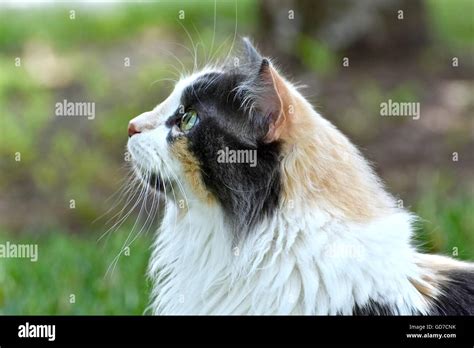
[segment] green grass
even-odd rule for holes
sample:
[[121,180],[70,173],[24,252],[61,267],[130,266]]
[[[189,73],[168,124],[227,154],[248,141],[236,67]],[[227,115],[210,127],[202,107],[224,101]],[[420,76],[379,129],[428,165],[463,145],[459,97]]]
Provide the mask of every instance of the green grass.
[[473,37],[474,23],[472,16],[474,12],[474,2],[471,0],[426,0],[425,3],[428,14],[428,22],[432,30],[447,44],[454,47],[464,47],[471,50]]
[[[38,243],[38,261],[32,262],[28,259],[0,258],[0,314],[44,315],[49,314],[106,314],[110,315],[129,314],[140,315],[144,313],[149,295],[146,274],[146,267],[149,256],[150,238],[142,236],[133,243],[128,257],[123,253],[114,271],[107,275],[107,269],[121,249],[128,232],[119,230],[107,240],[97,241],[97,236],[85,235],[79,236],[56,232],[38,237],[31,235],[12,236],[4,233],[0,235],[0,243],[6,242],[27,244]],[[75,303],[71,303],[72,294],[75,298]]]
[[[9,10],[2,9],[0,16],[0,45],[2,51],[19,52],[23,43],[29,40],[51,41],[60,51],[69,50],[78,44],[88,46],[111,47],[126,39],[133,39],[136,34],[149,27],[157,27],[167,30],[182,31],[181,23],[195,37],[194,25],[197,28],[209,27],[213,23],[214,13],[214,1],[210,0],[198,1],[180,0],[182,1],[161,1],[135,4],[131,3],[105,7],[62,5],[32,8],[27,11]],[[219,18],[219,26],[216,31],[218,36],[220,31],[224,31],[231,35],[235,26],[236,8],[239,26],[244,26],[255,19],[256,13],[256,0],[239,0],[238,2],[230,1],[218,1],[216,11]],[[71,11],[75,11],[75,19],[71,19]],[[180,17],[180,11],[184,11],[184,18]]]
[[420,230],[417,234],[417,239],[425,250],[429,252],[442,253],[459,259],[474,260],[474,198],[472,192],[472,188],[467,187],[462,191],[459,189],[454,189],[454,177],[445,173],[417,179],[420,192],[416,203],[411,209],[415,211],[419,217],[419,226]]

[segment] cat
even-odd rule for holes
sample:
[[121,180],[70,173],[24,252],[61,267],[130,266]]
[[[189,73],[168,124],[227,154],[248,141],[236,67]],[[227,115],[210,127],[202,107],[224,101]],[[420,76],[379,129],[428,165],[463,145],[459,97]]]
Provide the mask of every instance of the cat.
[[[474,267],[472,263],[458,261],[447,257],[419,253],[412,242],[415,216],[398,206],[356,147],[334,126],[319,114],[291,83],[282,76],[269,58],[263,57],[245,37],[242,44],[242,63],[237,66],[213,66],[181,79],[167,99],[152,110],[130,120],[128,148],[136,175],[158,193],[167,197],[161,224],[154,241],[148,273],[153,283],[150,308],[153,314],[306,314],[331,315],[474,315]],[[256,160],[253,166],[243,156],[231,158],[230,151],[255,152]]]

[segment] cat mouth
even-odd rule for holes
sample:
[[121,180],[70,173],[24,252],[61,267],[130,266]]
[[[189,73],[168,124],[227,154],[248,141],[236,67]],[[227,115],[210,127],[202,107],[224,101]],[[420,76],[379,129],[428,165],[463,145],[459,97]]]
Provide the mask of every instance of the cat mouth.
[[154,172],[149,173],[151,172],[145,173],[140,170],[136,170],[136,172],[140,178],[142,182],[158,192],[165,192],[165,183],[162,177],[158,174]]
[[165,186],[164,182],[162,178],[159,174],[153,173],[151,173],[148,177],[147,184],[156,191],[163,192],[165,191]]

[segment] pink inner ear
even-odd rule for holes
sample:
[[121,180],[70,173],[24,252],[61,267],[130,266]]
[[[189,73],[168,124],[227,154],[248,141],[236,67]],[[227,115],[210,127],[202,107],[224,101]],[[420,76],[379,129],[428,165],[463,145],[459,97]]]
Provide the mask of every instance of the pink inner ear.
[[283,80],[275,69],[271,65],[265,58],[259,71],[260,94],[257,98],[257,103],[259,108],[270,120],[268,132],[265,138],[266,143],[278,140],[285,126],[286,116],[284,110],[289,109],[285,106],[290,104],[289,92]]

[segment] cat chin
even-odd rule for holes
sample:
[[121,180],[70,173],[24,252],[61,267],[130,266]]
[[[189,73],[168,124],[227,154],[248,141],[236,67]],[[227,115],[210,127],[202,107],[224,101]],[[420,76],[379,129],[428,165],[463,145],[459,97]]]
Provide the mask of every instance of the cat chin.
[[161,175],[158,174],[154,172],[140,170],[138,165],[135,164],[133,167],[135,172],[136,176],[138,176],[143,185],[145,185],[158,192],[166,192],[167,188],[167,187],[171,186],[165,182]]

